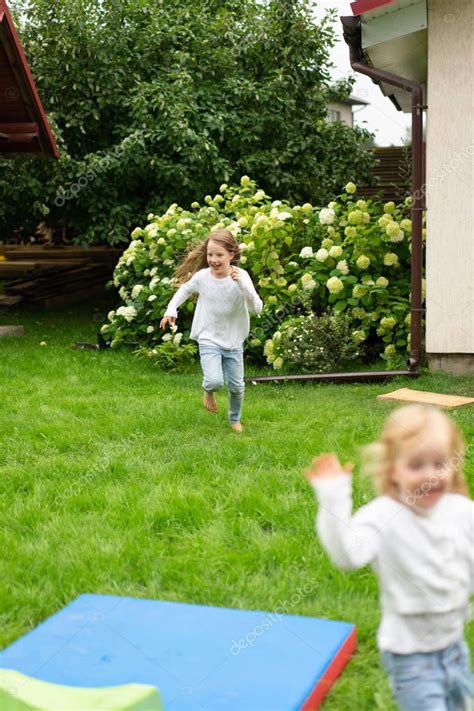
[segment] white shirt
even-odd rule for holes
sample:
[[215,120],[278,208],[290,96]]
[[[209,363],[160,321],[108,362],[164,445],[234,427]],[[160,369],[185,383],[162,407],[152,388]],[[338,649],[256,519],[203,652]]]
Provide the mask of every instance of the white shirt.
[[165,316],[177,317],[177,308],[195,292],[199,295],[191,329],[191,338],[199,342],[211,343],[225,349],[231,349],[240,348],[248,335],[250,326],[249,312],[258,314],[262,311],[263,304],[254,287],[249,275],[245,270],[238,268],[241,277],[235,282],[230,276],[220,279],[212,275],[211,268],[204,268],[195,273],[191,279],[180,287],[168,305]]
[[474,502],[464,496],[447,493],[430,509],[416,511],[388,496],[379,496],[352,515],[352,478],[346,474],[336,478],[313,479],[313,487],[320,504],[315,527],[322,543],[333,562],[340,568],[355,569],[370,563],[380,578],[382,617],[376,640],[380,649],[400,654],[435,651],[461,639],[465,622],[469,617],[469,597],[474,591]]

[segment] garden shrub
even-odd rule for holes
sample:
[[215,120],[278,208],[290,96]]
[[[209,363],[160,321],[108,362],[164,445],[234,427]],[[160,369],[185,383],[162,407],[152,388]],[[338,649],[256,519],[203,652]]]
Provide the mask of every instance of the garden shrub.
[[267,359],[267,363],[272,364],[274,369],[278,370],[282,368],[288,371],[293,371],[305,373],[328,372],[337,372],[346,369],[348,364],[359,356],[358,346],[352,335],[352,318],[347,314],[326,312],[319,316],[313,313],[303,316],[289,317],[265,344],[264,353]]
[[[263,347],[288,317],[305,315],[308,301],[313,314],[321,314],[329,309],[335,313],[344,313],[351,323],[351,336],[363,354],[367,343],[391,364],[406,354],[409,344],[410,315],[409,308],[410,275],[411,221],[408,217],[410,198],[400,205],[357,199],[355,185],[349,182],[341,195],[320,210],[308,203],[290,206],[286,201],[274,200],[245,175],[238,186],[222,185],[217,196],[206,195],[202,204],[194,202],[188,211],[173,203],[163,215],[148,215],[149,224],[132,232],[132,241],[121,257],[114,273],[114,283],[124,304],[109,314],[109,323],[102,327],[103,336],[114,346],[124,343],[156,345],[161,337],[157,326],[173,293],[173,273],[189,242],[203,240],[213,229],[228,228],[241,243],[241,266],[249,272],[264,302],[261,318],[252,320],[248,350],[259,362],[264,362]],[[194,307],[193,301],[187,301],[180,311],[180,325],[186,340]]]

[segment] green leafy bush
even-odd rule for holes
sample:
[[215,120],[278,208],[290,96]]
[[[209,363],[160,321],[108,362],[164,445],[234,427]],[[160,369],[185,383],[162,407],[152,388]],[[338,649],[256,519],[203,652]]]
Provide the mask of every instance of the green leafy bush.
[[162,336],[162,343],[153,347],[144,345],[140,346],[135,350],[135,354],[139,357],[147,359],[156,367],[167,372],[182,372],[188,369],[193,364],[198,348],[192,343],[182,344],[183,333],[177,332],[177,327],[173,327],[172,333],[167,333]]
[[358,347],[352,336],[352,320],[349,315],[338,313],[325,313],[319,316],[311,313],[305,316],[289,317],[265,344],[264,351],[268,363],[273,365],[274,369],[282,369],[304,373],[327,372],[337,372],[343,370],[348,364],[359,356]]
[[[380,353],[389,362],[406,354],[409,343],[409,314],[411,223],[407,216],[411,200],[399,205],[357,199],[355,185],[349,182],[340,196],[322,209],[316,209],[309,203],[291,206],[285,201],[274,200],[245,175],[238,186],[222,185],[217,196],[206,195],[202,204],[194,202],[190,211],[173,204],[163,215],[149,215],[147,225],[132,232],[132,241],[115,268],[114,281],[124,304],[109,315],[109,323],[102,328],[104,336],[114,346],[120,343],[155,343],[159,337],[157,326],[173,293],[173,273],[190,241],[204,239],[213,229],[228,228],[239,240],[241,247],[241,264],[250,274],[264,302],[261,318],[252,320],[249,353],[262,362],[264,344],[288,317],[307,314],[307,302],[313,314],[321,314],[329,309],[336,313],[344,313],[351,321],[353,339],[363,352],[369,346],[372,353]],[[180,325],[187,335],[195,303],[188,301],[180,311]]]

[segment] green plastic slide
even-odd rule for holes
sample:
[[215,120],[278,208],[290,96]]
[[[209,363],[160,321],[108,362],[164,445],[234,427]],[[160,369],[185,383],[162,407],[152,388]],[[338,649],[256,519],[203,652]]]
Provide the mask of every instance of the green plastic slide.
[[0,669],[0,711],[66,711],[133,711],[163,711],[163,706],[159,692],[156,687],[140,684],[129,684],[121,686],[98,688],[81,688],[58,685],[35,679],[13,670]]

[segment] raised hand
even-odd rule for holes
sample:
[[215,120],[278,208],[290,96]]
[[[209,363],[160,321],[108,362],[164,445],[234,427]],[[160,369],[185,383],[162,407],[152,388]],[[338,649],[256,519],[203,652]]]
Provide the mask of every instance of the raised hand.
[[309,468],[306,469],[304,473],[309,482],[316,478],[327,478],[339,476],[342,474],[351,474],[353,466],[350,462],[346,463],[342,467],[337,456],[333,453],[324,453],[313,459],[312,463]]
[[231,265],[230,274],[231,278],[235,281],[238,281],[240,277],[240,273],[238,269],[236,267],[232,266]]
[[161,329],[165,329],[167,324],[171,324],[169,325],[171,326],[175,325],[176,319],[175,317],[168,316],[164,316],[160,322],[160,327]]

